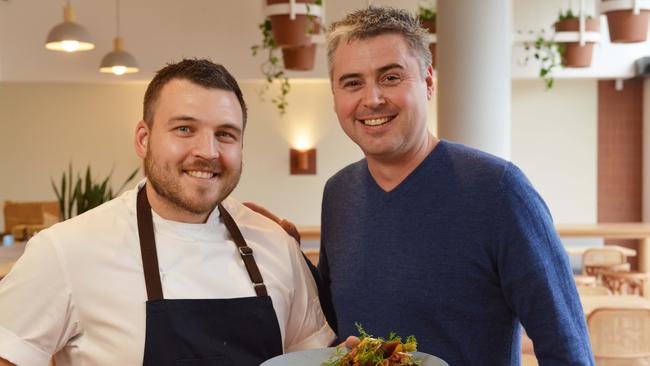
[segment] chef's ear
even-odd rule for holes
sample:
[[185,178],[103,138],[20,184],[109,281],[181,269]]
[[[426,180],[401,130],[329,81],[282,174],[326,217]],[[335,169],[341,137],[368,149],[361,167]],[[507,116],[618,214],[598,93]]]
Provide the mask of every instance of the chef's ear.
[[147,151],[148,140],[150,135],[150,128],[145,121],[141,120],[136,126],[135,133],[135,140],[134,142],[136,153],[139,157],[143,159],[146,155]]

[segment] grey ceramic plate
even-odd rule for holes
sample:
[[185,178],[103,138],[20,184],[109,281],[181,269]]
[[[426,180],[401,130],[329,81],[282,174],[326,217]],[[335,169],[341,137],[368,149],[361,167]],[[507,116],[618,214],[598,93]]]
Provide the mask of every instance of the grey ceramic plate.
[[[331,348],[314,349],[290,353],[278,356],[264,362],[259,366],[319,366],[333,355],[335,351],[335,347],[329,347]],[[448,364],[439,358],[422,352],[413,352],[416,359],[422,361],[421,366],[449,366]]]

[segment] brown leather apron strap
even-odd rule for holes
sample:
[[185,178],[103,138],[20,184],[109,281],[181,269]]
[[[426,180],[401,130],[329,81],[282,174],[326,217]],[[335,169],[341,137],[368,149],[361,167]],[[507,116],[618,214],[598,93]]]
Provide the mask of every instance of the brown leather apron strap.
[[224,207],[219,203],[218,208],[224,223],[238,248],[240,254],[253,285],[257,295],[260,296],[267,296],[267,291],[261,274],[253,256],[253,250],[246,243],[241,232],[232,217]]
[[146,192],[146,185],[139,190],[137,198],[137,215],[138,229],[144,273],[147,292],[148,300],[154,300],[163,299],[162,287],[160,278],[158,260],[155,242],[151,209]]
[[[138,231],[148,300],[156,300],[163,299],[162,287],[160,277],[158,260],[156,248],[151,209],[146,192],[146,185],[139,190],[137,198],[137,210]],[[253,256],[253,250],[246,243],[241,232],[232,217],[222,205],[217,206],[226,227],[233,239],[237,247],[253,285],[257,296],[269,296],[261,274]]]

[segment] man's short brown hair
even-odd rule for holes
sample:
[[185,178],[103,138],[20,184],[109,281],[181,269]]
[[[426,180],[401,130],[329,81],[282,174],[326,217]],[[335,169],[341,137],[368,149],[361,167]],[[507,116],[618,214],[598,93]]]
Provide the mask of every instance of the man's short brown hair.
[[327,53],[330,79],[332,75],[333,57],[339,43],[343,40],[348,42],[370,38],[385,34],[399,34],[404,38],[411,54],[418,59],[419,64],[422,75],[426,75],[426,71],[432,61],[432,56],[428,46],[428,32],[422,28],[417,17],[405,10],[388,7],[371,6],[348,14],[345,18],[330,25],[327,36]]
[[246,127],[247,115],[247,108],[240,88],[237,82],[224,66],[217,64],[205,59],[184,59],[177,63],[169,64],[157,72],[155,76],[149,84],[145,93],[143,107],[143,119],[150,128],[153,122],[155,108],[161,91],[165,84],[174,79],[183,79],[204,87],[211,89],[219,89],[233,92],[236,96],[242,109],[243,121],[243,126]]

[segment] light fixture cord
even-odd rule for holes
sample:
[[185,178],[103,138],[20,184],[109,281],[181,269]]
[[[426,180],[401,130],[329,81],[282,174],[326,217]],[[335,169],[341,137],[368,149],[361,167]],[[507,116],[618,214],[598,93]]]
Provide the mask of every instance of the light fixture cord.
[[117,31],[117,37],[120,37],[120,15],[119,0],[116,0],[116,19],[117,27],[116,25]]

